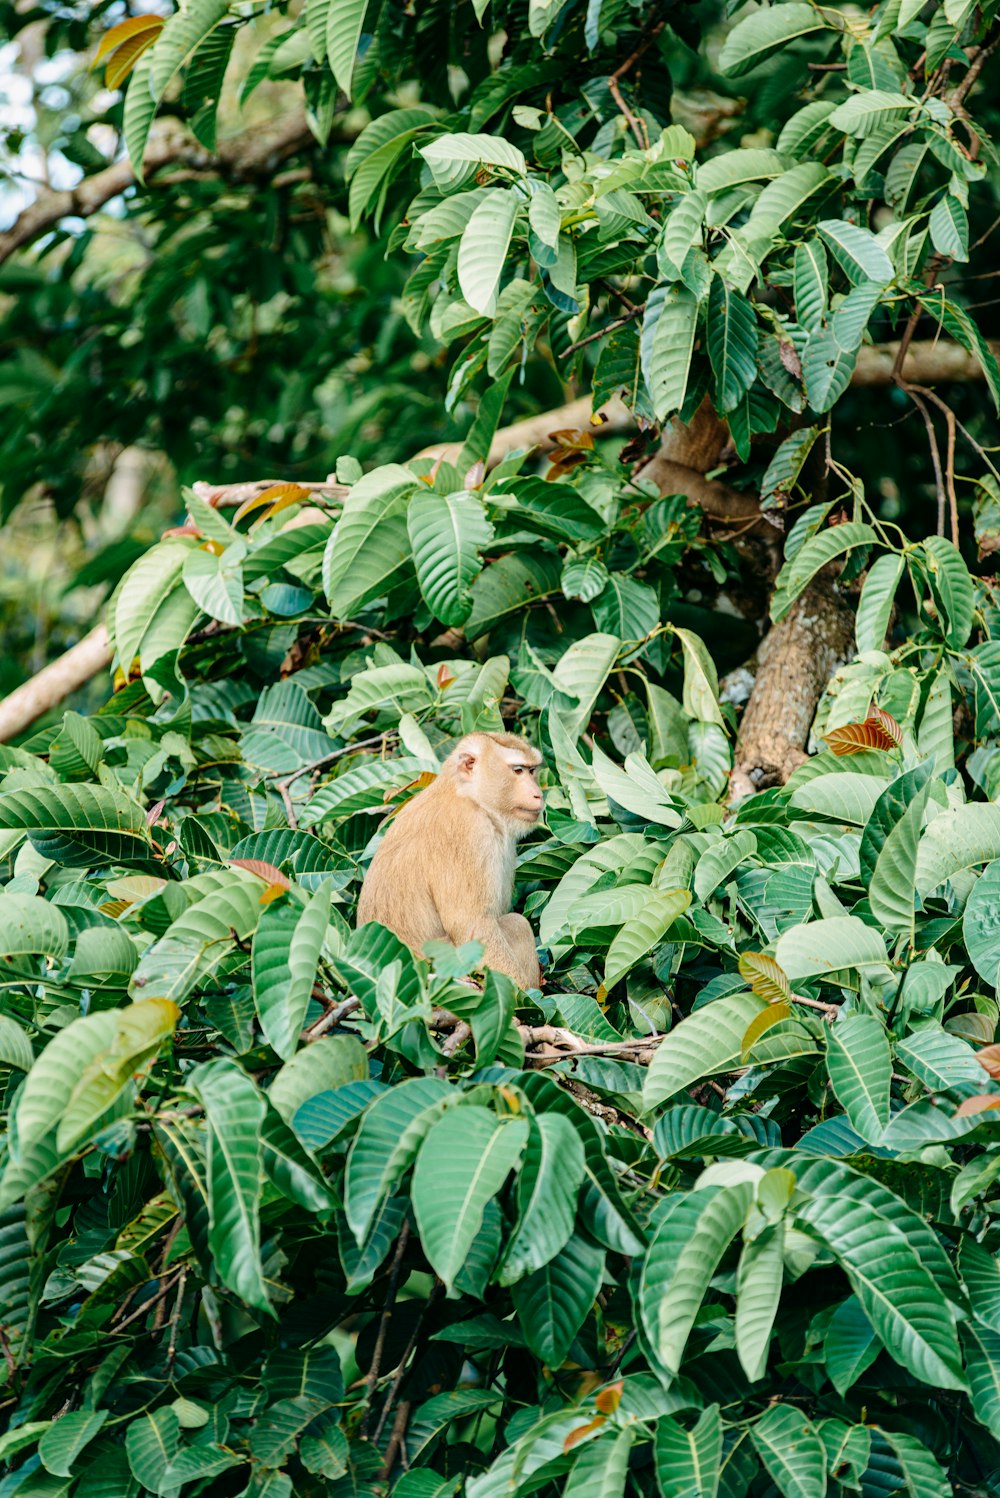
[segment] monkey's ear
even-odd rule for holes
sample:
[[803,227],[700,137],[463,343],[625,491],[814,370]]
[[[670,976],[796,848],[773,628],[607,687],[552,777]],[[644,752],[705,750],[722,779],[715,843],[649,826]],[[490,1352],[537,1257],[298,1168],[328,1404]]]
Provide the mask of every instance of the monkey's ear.
[[465,778],[469,778],[472,776],[476,762],[476,755],[471,749],[464,749],[459,753],[457,764],[458,773]]

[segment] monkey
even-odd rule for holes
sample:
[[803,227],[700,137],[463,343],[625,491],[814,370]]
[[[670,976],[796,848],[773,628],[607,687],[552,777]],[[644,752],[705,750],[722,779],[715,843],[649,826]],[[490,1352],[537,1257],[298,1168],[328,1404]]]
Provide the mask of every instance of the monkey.
[[446,940],[457,946],[472,939],[484,943],[484,964],[511,977],[523,988],[539,987],[540,971],[532,930],[524,916],[511,912],[517,841],[538,824],[545,800],[535,778],[543,757],[523,739],[512,734],[477,732],[464,736],[447,757],[434,781],[408,801],[390,821],[365,877],[358,906],[358,926],[375,921],[389,928],[419,956],[428,941]]

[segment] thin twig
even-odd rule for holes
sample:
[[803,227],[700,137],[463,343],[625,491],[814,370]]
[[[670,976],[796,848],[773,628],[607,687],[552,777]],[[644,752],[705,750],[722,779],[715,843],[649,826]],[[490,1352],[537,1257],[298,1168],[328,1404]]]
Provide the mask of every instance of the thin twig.
[[937,534],[944,535],[947,497],[938,444],[932,420],[925,401],[915,388],[911,386],[900,377],[896,375],[895,382],[912,400],[921,414],[927,433],[934,472],[937,501]]
[[360,740],[337,748],[326,755],[299,768],[280,781],[275,782],[277,788],[284,793],[291,784],[303,775],[318,769],[344,756],[365,748],[377,746],[387,747],[388,743],[393,736],[385,733],[381,733],[364,740]]
[[665,21],[661,20],[649,31],[630,55],[608,78],[609,90],[617,106],[632,130],[640,149],[649,150],[648,136],[643,123],[638,120],[624,100],[620,87],[620,81],[642,57],[665,26]]
[[[955,454],[957,419],[953,411],[935,391],[923,386],[911,385],[907,382],[906,389],[911,395],[915,392],[934,403],[942,413],[946,421],[948,436],[945,470],[945,475],[949,504],[953,545],[957,547],[959,543],[959,525],[954,463]],[[985,458],[979,445],[963,427],[963,434],[981,454]]]
[[792,1002],[820,1011],[828,1021],[832,1022],[840,1013],[839,1006],[791,993],[790,998]]
[[303,1038],[307,1044],[315,1041],[334,1027],[347,1015],[361,1007],[361,1001],[357,996],[351,995],[329,1011],[303,1032]]
[[627,324],[642,314],[645,306],[637,306],[631,311],[607,324],[599,330],[577,341],[568,347],[563,353],[563,358],[568,357],[576,351]]
[[368,1392],[366,1405],[360,1424],[360,1436],[366,1438],[371,1414],[371,1404],[376,1388],[389,1325],[394,1309],[403,1260],[410,1233],[409,1220],[404,1220],[399,1236],[391,1267],[385,1302],[382,1310],[372,1362],[365,1380]]
[[178,1286],[178,1292],[171,1318],[171,1329],[167,1353],[167,1361],[168,1365],[172,1364],[176,1354],[176,1345],[179,1323],[179,1319],[184,1299],[186,1286],[187,1270],[183,1269],[181,1273]]
[[402,1448],[403,1463],[404,1471],[408,1466],[403,1445],[404,1436],[410,1412],[412,1406],[411,1401],[401,1401],[397,1411],[382,1467],[379,1474],[380,1479],[387,1479],[394,1464],[397,1451]]
[[164,1282],[156,1293],[118,1324],[115,1330],[120,1331],[133,1322],[146,1315],[163,1301],[185,1271],[181,1270],[178,1274]]
[[414,1350],[427,1313],[443,1293],[444,1287],[440,1280],[436,1280],[429,1296],[423,1301],[410,1338],[405,1349],[386,1399],[374,1437],[375,1445],[379,1442],[397,1393],[405,1375],[408,1361]]

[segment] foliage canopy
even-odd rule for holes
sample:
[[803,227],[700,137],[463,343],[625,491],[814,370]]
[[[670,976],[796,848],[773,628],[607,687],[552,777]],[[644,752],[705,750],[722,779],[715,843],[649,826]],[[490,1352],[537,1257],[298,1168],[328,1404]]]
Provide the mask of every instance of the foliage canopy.
[[[827,493],[806,486],[866,341],[930,315],[979,362],[994,401],[1000,374],[961,284],[935,278],[970,255],[969,217],[995,158],[965,101],[995,38],[991,7],[882,0],[870,16],[788,2],[719,23],[711,66],[749,94],[744,123],[781,122],[768,139],[700,143],[670,112],[702,35],[690,10],[614,2],[368,8],[358,0],[310,0],[253,54],[239,87],[301,78],[316,136],[331,140],[349,93],[371,115],[343,161],[351,215],[383,222],[413,338],[459,346],[445,383],[453,408],[481,391],[466,437],[445,455],[369,467],[344,453],[320,498],[286,484],[228,514],[186,489],[188,522],[138,559],[109,599],[117,690],[93,717],[73,713],[0,756],[0,1046],[6,1123],[0,1174],[1,1498],[23,1495],[497,1495],[938,1495],[1000,1491],[1000,1235],[997,1230],[1000,918],[1000,622],[993,585],[943,533],[910,541],[831,452]],[[854,604],[854,651],[821,695],[811,756],[783,783],[726,806],[738,713],[718,674],[753,649],[756,627],[711,604],[747,564],[734,535],[713,538],[684,494],[663,493],[592,430],[563,433],[547,471],[525,450],[487,466],[504,405],[543,351],[587,383],[596,408],[621,395],[645,437],[710,403],[729,425],[736,479],[784,540],[768,608],[777,629],[822,577]],[[353,928],[356,893],[383,816],[426,782],[457,733],[505,726],[523,730],[546,754],[547,824],[518,859],[518,898],[549,956],[544,991],[524,994],[496,973],[470,985],[481,951],[443,946],[418,960],[382,927]],[[162,101],[186,115],[207,151],[238,36],[260,19],[196,0],[164,21],[132,17],[104,37],[135,162]],[[982,472],[975,493],[980,549],[996,545],[996,479]]]

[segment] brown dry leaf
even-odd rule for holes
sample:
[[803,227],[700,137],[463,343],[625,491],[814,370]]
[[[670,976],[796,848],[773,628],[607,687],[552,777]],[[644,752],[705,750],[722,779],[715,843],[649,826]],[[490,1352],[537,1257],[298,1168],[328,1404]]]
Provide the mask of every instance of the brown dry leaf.
[[446,663],[443,663],[439,666],[436,677],[437,684],[439,691],[444,691],[456,678]]
[[240,867],[262,879],[269,886],[279,886],[284,890],[291,888],[291,882],[276,866],[263,860],[237,858],[229,860],[230,867]]
[[986,1046],[977,1052],[977,1059],[993,1079],[1000,1079],[1000,1044],[995,1043]]
[[772,1002],[769,1007],[756,1016],[747,1028],[741,1043],[741,1060],[745,1060],[756,1042],[768,1031],[782,1021],[792,1017],[792,1009],[785,1001]]
[[897,746],[901,745],[903,732],[901,725],[891,714],[874,703],[869,707],[868,722],[876,720],[890,735]]
[[763,953],[753,952],[744,952],[739,956],[738,969],[740,974],[748,983],[752,991],[759,997],[773,1003],[789,998],[791,994],[790,984],[783,970],[773,957]]
[[870,717],[862,723],[848,724],[833,730],[824,736],[825,742],[836,756],[843,757],[871,750],[889,751],[897,747],[897,740],[889,730],[878,718]]

